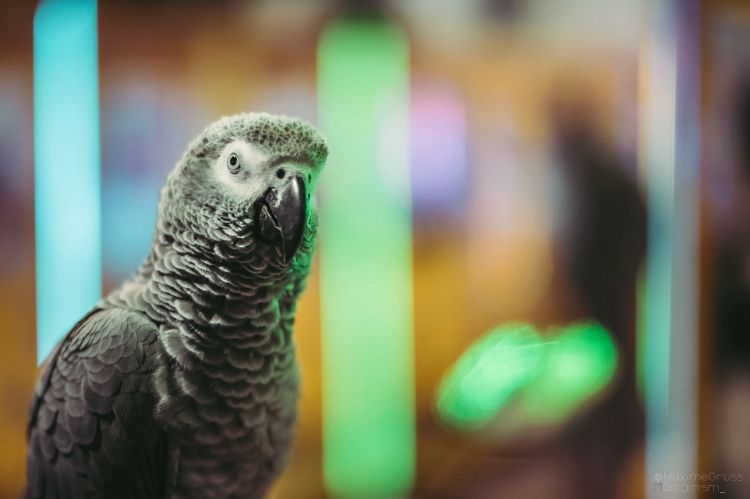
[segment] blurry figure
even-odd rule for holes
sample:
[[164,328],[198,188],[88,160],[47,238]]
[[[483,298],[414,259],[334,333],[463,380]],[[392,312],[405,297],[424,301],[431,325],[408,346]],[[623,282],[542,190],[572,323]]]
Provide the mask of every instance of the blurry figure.
[[716,267],[716,300],[715,325],[717,332],[717,363],[721,375],[731,371],[750,367],[750,336],[748,332],[750,325],[750,225],[746,222],[750,216],[750,74],[739,88],[733,121],[734,134],[733,138],[736,144],[737,159],[733,185],[734,189],[732,216],[727,229],[720,237]]
[[636,184],[598,134],[598,130],[586,119],[586,106],[563,104],[555,107],[552,114],[556,156],[559,166],[562,215],[559,234],[555,242],[557,286],[551,291],[564,310],[554,310],[548,320],[559,324],[591,316],[611,332],[619,354],[619,369],[612,383],[599,399],[570,419],[552,428],[527,428],[512,440],[502,442],[476,471],[466,473],[466,479],[444,497],[497,497],[576,498],[630,497],[633,491],[643,492],[642,482],[629,483],[634,453],[642,443],[644,422],[636,391],[636,350],[635,346],[636,279],[646,248],[646,209]]
[[598,136],[593,126],[587,122],[580,109],[567,108],[562,105],[555,116],[557,145],[567,215],[561,224],[563,241],[559,241],[561,262],[567,278],[583,300],[588,313],[621,337],[622,347],[627,347],[629,342],[623,341],[634,327],[635,278],[646,248],[646,217],[645,206],[634,179],[628,175],[615,156]]
[[716,336],[715,378],[716,396],[714,427],[717,438],[714,442],[716,473],[742,473],[745,480],[721,484],[726,494],[721,494],[721,498],[750,497],[750,447],[747,436],[750,432],[750,227],[748,223],[750,217],[750,73],[738,85],[731,125],[736,154],[731,215],[727,224],[727,229],[719,237],[714,273],[715,308],[712,314]]
[[560,252],[561,262],[585,312],[600,322],[612,332],[620,354],[620,375],[608,399],[577,423],[578,433],[572,431],[567,435],[572,461],[578,464],[575,469],[576,489],[571,497],[615,497],[627,459],[642,440],[644,424],[642,410],[636,392],[636,280],[646,249],[647,220],[646,209],[635,180],[628,175],[613,151],[607,147],[593,126],[586,121],[586,106],[574,103],[558,107],[554,116],[563,185],[570,207]]

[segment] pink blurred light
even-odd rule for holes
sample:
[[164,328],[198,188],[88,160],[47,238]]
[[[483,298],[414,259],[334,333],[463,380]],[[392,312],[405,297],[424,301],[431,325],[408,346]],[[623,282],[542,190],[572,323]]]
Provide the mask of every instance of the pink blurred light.
[[415,215],[440,215],[449,214],[459,211],[465,190],[467,171],[467,157],[466,116],[463,101],[454,89],[438,82],[429,81],[415,84],[412,91],[411,114],[411,157],[412,191]]

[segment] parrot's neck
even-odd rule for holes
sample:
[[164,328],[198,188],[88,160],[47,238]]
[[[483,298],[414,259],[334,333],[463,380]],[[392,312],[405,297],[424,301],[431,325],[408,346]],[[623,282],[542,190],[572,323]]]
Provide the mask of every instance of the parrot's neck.
[[210,350],[222,350],[228,346],[235,348],[252,348],[277,335],[282,325],[291,331],[296,301],[304,286],[305,272],[290,273],[299,277],[281,281],[278,272],[265,275],[254,274],[248,265],[216,261],[204,252],[179,251],[171,244],[156,244],[148,258],[133,277],[105,300],[109,303],[142,310],[155,322],[176,333],[191,347],[187,351],[199,356]]

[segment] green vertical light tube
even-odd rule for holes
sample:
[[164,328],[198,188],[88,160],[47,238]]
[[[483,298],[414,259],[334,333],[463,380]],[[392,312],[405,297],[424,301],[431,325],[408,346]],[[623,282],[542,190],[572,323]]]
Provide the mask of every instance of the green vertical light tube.
[[341,497],[392,497],[407,493],[413,480],[415,452],[413,365],[412,270],[412,232],[408,158],[409,61],[407,39],[401,29],[382,18],[346,17],[335,20],[325,28],[318,46],[319,123],[329,142],[330,154],[324,177],[320,224],[321,290],[323,347],[324,427],[324,479],[330,494]]
[[35,210],[37,306],[37,356],[40,363],[65,333],[97,302],[101,294],[100,177],[98,63],[97,36],[97,0],[44,0],[37,8],[34,20],[34,100]]

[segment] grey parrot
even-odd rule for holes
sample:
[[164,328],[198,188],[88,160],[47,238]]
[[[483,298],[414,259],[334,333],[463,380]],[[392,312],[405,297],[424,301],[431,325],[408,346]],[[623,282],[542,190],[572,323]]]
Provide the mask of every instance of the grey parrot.
[[208,127],[191,144],[168,178],[160,198],[159,215],[152,250],[135,275],[102,300],[69,331],[44,363],[33,398],[28,427],[27,498],[137,498],[262,497],[284,465],[294,432],[299,380],[293,336],[296,302],[304,287],[311,263],[318,219],[310,195],[328,154],[324,138],[308,124],[292,118],[262,114],[242,114],[221,119]]

